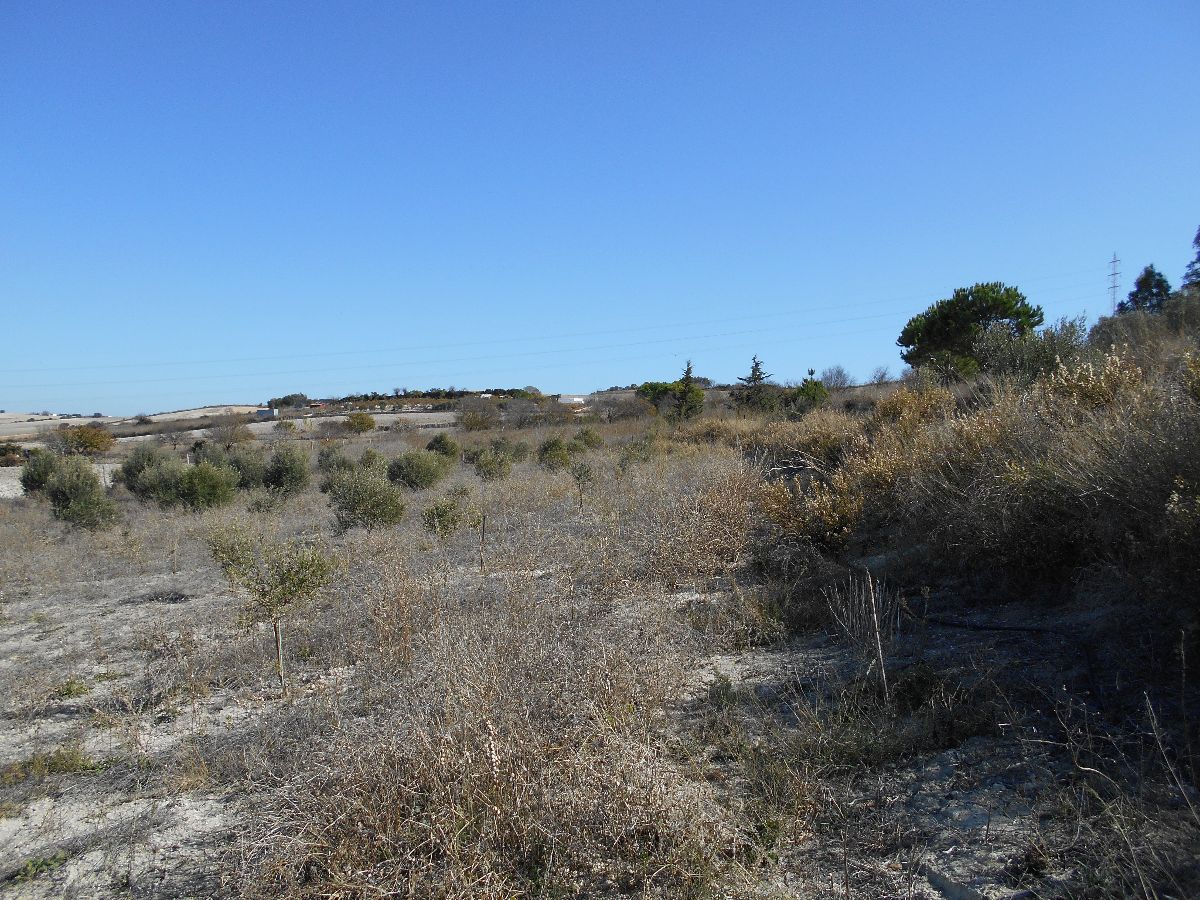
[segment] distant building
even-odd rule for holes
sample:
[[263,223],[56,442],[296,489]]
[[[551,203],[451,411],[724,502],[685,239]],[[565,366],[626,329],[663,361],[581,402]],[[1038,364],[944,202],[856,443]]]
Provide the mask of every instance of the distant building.
[[559,403],[570,405],[582,405],[586,404],[588,399],[587,396],[579,395],[558,395],[557,399]]
[[273,408],[259,408],[254,411],[254,418],[261,420],[266,420],[275,418],[278,414],[277,410]]

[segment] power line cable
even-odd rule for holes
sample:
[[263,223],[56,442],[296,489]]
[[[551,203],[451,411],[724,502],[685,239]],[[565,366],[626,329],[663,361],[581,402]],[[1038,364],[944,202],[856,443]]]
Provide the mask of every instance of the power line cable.
[[[144,362],[32,368],[0,368],[0,373],[13,373],[26,374],[38,372],[95,371],[130,368],[140,369],[194,365],[207,365],[345,356],[358,356],[386,353],[414,352],[495,344],[494,340],[485,339],[476,341],[458,341],[450,343],[382,348],[316,352],[312,353]],[[930,296],[930,291],[912,295],[779,312],[745,314],[694,321],[692,325],[706,325],[789,316],[807,315],[817,312],[841,310],[904,302]],[[674,323],[661,324],[536,336],[516,336],[508,340],[524,342],[560,340],[651,331],[666,327],[674,327]],[[1027,284],[1094,272],[1089,268],[1024,280]],[[1064,286],[1067,290],[1086,285],[1085,284]]]
[[[332,372],[362,371],[424,365],[433,362],[440,364],[458,362],[473,362],[541,356],[557,353],[583,353],[599,350],[617,349],[633,346],[651,346],[690,340],[704,340],[720,337],[736,337],[750,334],[775,333],[777,328],[761,328],[699,335],[680,335],[660,339],[578,348],[556,348],[431,360],[408,360],[344,366],[261,372],[224,373],[211,375],[194,375],[79,382],[58,382],[34,384],[1,384],[0,389],[41,389],[66,387],[172,383],[191,381],[207,381],[238,378],[260,378],[302,375],[317,375]],[[802,323],[803,328],[893,317],[893,311],[866,316],[850,317]],[[738,318],[768,318],[764,315]],[[1073,299],[1058,302],[1073,302]],[[675,326],[654,326],[660,328]]]

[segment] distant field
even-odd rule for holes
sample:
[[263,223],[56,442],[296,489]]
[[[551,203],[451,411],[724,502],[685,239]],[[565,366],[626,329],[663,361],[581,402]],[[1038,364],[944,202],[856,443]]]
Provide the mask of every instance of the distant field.
[[[0,438],[33,437],[45,431],[55,429],[64,424],[77,425],[86,423],[112,425],[132,424],[137,416],[115,416],[94,417],[86,415],[80,418],[65,418],[57,415],[49,416],[27,412],[0,413]],[[254,405],[222,405],[160,413],[147,416],[154,422],[159,423],[190,420],[216,416],[225,416],[249,413],[261,407]]]
[[[389,427],[398,424],[424,428],[429,427],[447,427],[454,424],[455,414],[451,412],[415,412],[411,413],[377,413],[373,414],[378,426]],[[334,415],[306,418],[294,419],[300,429],[299,435],[303,436],[306,425],[312,428],[314,437],[319,423],[345,421],[346,415]],[[275,425],[275,420],[248,423],[248,428],[258,436],[266,435],[272,433]],[[145,434],[118,438],[119,443],[147,441],[155,439],[158,434]],[[182,434],[190,438],[201,438],[206,428],[183,430]]]
[[[18,439],[35,440],[46,432],[55,430],[62,425],[99,424],[118,426],[132,425],[135,417],[110,417],[71,419],[44,417],[29,413],[7,413],[0,416],[0,439]],[[188,422],[200,419],[248,413],[260,408],[256,406],[213,406],[148,416],[157,426],[179,421],[182,431],[194,430],[186,427]],[[420,427],[433,427],[449,425],[454,422],[454,412],[425,412],[373,413],[379,425],[390,426],[399,420]],[[268,433],[274,425],[274,420],[250,423],[250,428],[258,434]],[[341,421],[345,416],[302,417],[299,421]],[[120,441],[135,441],[149,439],[154,434],[119,437]]]

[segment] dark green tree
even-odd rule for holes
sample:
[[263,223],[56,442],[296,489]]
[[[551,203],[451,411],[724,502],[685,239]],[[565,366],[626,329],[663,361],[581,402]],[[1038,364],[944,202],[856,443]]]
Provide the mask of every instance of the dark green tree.
[[810,368],[804,381],[799,385],[787,388],[782,393],[782,403],[789,418],[800,418],[814,408],[824,403],[829,397],[829,392],[821,380],[815,378],[815,370]]
[[1171,289],[1167,279],[1152,265],[1147,265],[1135,281],[1134,290],[1129,293],[1128,299],[1118,304],[1117,313],[1125,313],[1136,311],[1142,311],[1154,313],[1160,312],[1170,295]]
[[688,360],[683,374],[679,381],[674,395],[675,403],[671,416],[677,421],[685,421],[696,417],[702,412],[705,396],[703,388],[699,386],[693,372],[692,360]]
[[896,343],[903,348],[902,359],[914,367],[930,363],[959,372],[978,368],[971,353],[973,344],[987,327],[1006,327],[1015,335],[1021,335],[1041,325],[1045,318],[1040,306],[1031,305],[1018,289],[999,282],[992,282],[956,289],[951,297],[940,300],[907,322]]
[[762,363],[756,355],[752,357],[752,367],[747,376],[737,377],[741,385],[732,390],[732,399],[739,408],[757,411],[771,411],[778,407],[779,399],[779,390],[768,381],[772,376],[765,371]]
[[1180,289],[1187,291],[1191,291],[1200,290],[1200,229],[1199,227],[1193,240],[1192,245],[1196,252],[1195,257],[1188,265],[1185,271]]

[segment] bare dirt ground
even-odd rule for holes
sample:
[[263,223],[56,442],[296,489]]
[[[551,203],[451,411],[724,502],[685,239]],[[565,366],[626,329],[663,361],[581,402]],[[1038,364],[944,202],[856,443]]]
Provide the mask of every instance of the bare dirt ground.
[[[189,572],[173,576],[136,576],[66,583],[47,594],[4,598],[0,643],[0,678],[7,687],[0,738],[0,759],[10,766],[35,757],[59,755],[22,809],[9,811],[0,821],[0,866],[4,894],[18,897],[105,896],[209,896],[217,890],[216,851],[228,838],[227,800],[164,773],[170,759],[187,753],[188,742],[240,722],[247,714],[230,695],[153,703],[156,694],[171,694],[178,685],[156,682],[163,665],[160,656],[192,638],[203,622],[230,602],[205,573]],[[52,878],[34,878],[42,870],[54,873]]]
[[[0,758],[7,765],[69,749],[71,774],[47,773],[23,807],[0,817],[0,895],[25,898],[115,896],[216,897],[232,890],[223,879],[237,853],[239,821],[255,798],[215,787],[197,749],[250,730],[279,705],[265,663],[256,681],[213,685],[208,672],[189,682],[188,661],[229,641],[237,604],[209,567],[167,573],[64,582],[53,590],[5,593],[0,628],[0,680],[6,687]],[[1052,887],[1077,875],[1052,846],[1070,840],[1050,815],[1056,793],[1073,772],[1067,756],[1038,742],[1039,721],[1028,719],[993,729],[963,719],[929,753],[861,767],[833,754],[797,825],[785,828],[753,897],[896,897],[964,900],[1060,896]],[[727,748],[730,733],[765,746],[785,760],[835,685],[853,677],[857,662],[828,634],[813,634],[779,647],[711,655],[697,667],[691,688],[679,701],[681,735],[699,726],[711,760],[705,779],[738,796],[755,795],[745,757]],[[913,624],[897,648],[897,669],[914,673],[912,691],[934,691],[919,682],[931,661],[962,670],[963,681],[998,683],[1013,691],[1029,688],[1028,659],[1045,660],[1033,681],[1048,677],[1074,684],[1089,677],[1079,634],[1094,624],[1087,610],[1050,617],[1034,608],[1011,607],[999,615],[965,613],[953,624]],[[330,682],[318,678],[301,687],[300,704],[318,695]],[[1029,890],[1021,879],[1035,866],[1042,893]],[[640,615],[635,604],[623,612],[634,628]],[[260,633],[256,649],[266,661],[267,636]],[[679,595],[676,604],[696,603],[696,596]]]

